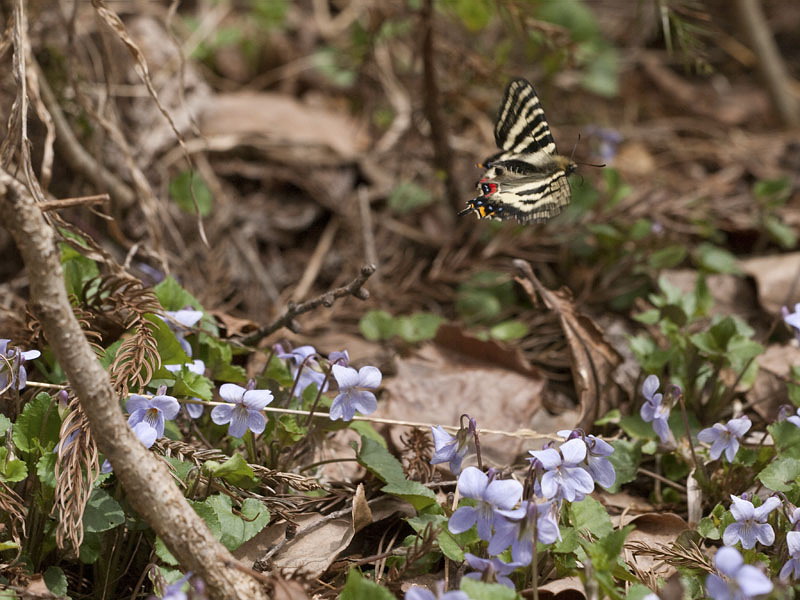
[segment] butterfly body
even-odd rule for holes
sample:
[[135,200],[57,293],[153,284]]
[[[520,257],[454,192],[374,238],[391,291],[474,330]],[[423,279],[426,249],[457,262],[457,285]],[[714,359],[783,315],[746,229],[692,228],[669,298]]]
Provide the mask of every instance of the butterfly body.
[[496,220],[516,219],[520,223],[543,222],[559,214],[569,202],[571,195],[567,176],[575,170],[576,164],[569,158],[557,154],[553,138],[533,86],[527,80],[515,79],[507,86],[495,126],[495,140],[501,151],[485,160],[480,166],[486,169],[477,186],[478,196],[467,201],[467,207],[459,215],[474,213],[480,218],[488,218]]

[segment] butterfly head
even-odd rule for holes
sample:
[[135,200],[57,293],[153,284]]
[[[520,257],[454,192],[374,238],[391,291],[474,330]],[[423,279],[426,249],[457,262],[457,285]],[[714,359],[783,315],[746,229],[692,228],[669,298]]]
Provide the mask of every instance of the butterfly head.
[[[492,201],[487,195],[482,195],[467,201],[467,207],[458,213],[461,216],[471,213],[475,213],[480,219],[488,218],[493,219],[503,219],[504,215],[504,207]],[[496,190],[496,184],[487,184],[495,187],[491,194]]]

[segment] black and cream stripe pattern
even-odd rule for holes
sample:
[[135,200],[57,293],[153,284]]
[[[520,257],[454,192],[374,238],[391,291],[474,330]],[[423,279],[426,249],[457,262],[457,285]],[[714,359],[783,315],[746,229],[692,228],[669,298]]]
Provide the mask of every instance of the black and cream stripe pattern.
[[517,79],[510,82],[506,89],[494,130],[496,142],[500,152],[487,159],[482,166],[487,170],[477,184],[479,196],[467,202],[467,208],[461,211],[460,215],[474,212],[481,218],[504,220],[513,218],[522,223],[545,221],[559,214],[570,201],[570,189],[567,177],[575,168],[575,164],[571,159],[557,154],[556,146],[533,85],[523,79]]

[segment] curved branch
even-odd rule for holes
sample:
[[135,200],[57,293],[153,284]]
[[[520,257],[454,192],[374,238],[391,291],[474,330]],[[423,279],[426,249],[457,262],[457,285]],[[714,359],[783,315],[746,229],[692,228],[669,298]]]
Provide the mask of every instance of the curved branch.
[[192,571],[204,580],[213,599],[266,599],[267,595],[256,581],[240,571],[229,566],[236,560],[212,535],[202,519],[197,515],[172,481],[165,467],[140,443],[126,423],[110,383],[109,376],[99,363],[71,309],[64,286],[62,268],[53,230],[47,224],[40,209],[22,183],[0,169],[0,220],[14,238],[29,274],[31,307],[40,321],[47,340],[64,371],[88,418],[91,430],[99,448],[110,460],[132,506],[163,540],[184,569]]

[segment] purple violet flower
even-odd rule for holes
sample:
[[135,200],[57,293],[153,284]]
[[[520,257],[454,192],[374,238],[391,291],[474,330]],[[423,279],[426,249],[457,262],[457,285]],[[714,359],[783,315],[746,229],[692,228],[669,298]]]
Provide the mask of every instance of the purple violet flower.
[[[192,575],[192,572],[188,572],[182,577],[173,583],[165,586],[163,595],[160,598],[160,600],[187,600],[188,596],[183,590],[183,587]],[[159,597],[151,596],[149,600],[159,600]]]
[[126,408],[129,413],[128,424],[135,432],[137,425],[143,422],[154,430],[157,438],[163,437],[165,421],[174,419],[180,409],[180,405],[174,397],[165,395],[166,386],[161,386],[157,394],[151,398],[139,395],[131,395],[126,402]]
[[476,468],[471,466],[464,469],[458,479],[458,491],[463,497],[477,500],[476,506],[463,506],[457,509],[450,518],[448,527],[451,532],[458,534],[468,530],[477,523],[477,531],[480,538],[486,541],[490,540],[495,519],[495,509],[510,510],[518,503],[522,496],[523,488],[519,482],[513,479],[501,480],[494,478],[494,473],[490,476]]
[[651,423],[654,430],[664,444],[674,439],[668,425],[668,420],[670,413],[670,407],[663,402],[663,394],[656,392],[660,385],[659,378],[655,375],[650,375],[645,380],[643,384],[642,391],[646,401],[642,406],[640,410],[641,418],[646,422]]
[[430,461],[431,464],[438,464],[448,462],[452,473],[457,476],[461,473],[461,464],[469,448],[470,430],[466,428],[460,428],[455,436],[451,435],[440,426],[434,426],[432,430],[435,451]]
[[726,546],[719,549],[714,558],[715,566],[719,574],[709,574],[706,579],[706,590],[709,597],[713,600],[749,600],[757,596],[770,593],[773,588],[773,584],[765,574],[755,566],[745,564],[741,554],[733,547]]
[[587,456],[587,445],[582,439],[574,438],[563,443],[558,449],[552,448],[529,452],[534,458],[539,461],[545,470],[540,483],[542,496],[547,499],[562,499],[572,502],[581,500],[594,489],[594,481],[591,474],[580,465]]
[[333,364],[332,372],[340,390],[330,408],[330,420],[342,419],[344,421],[351,421],[356,411],[368,415],[377,410],[377,401],[373,391],[381,385],[382,375],[378,368],[371,366],[366,366],[357,371],[353,368]]
[[701,430],[697,436],[699,441],[711,444],[710,453],[712,460],[718,460],[724,451],[727,461],[732,463],[740,446],[740,440],[750,428],[752,423],[747,416],[730,419],[726,424],[716,423],[712,427]]
[[779,577],[781,581],[786,582],[790,580],[800,580],[800,532],[796,531],[791,531],[787,533],[786,539],[788,552],[790,557],[780,570]]
[[[205,363],[201,360],[197,359],[191,362],[181,365],[164,365],[165,369],[173,373],[179,372],[184,368],[193,373],[200,375],[204,375],[205,371]],[[188,415],[193,419],[199,418],[204,413],[204,406],[201,404],[185,403],[183,406]],[[193,400],[202,401],[200,398],[192,398]]]
[[755,547],[756,541],[766,546],[772,545],[775,539],[775,534],[771,526],[767,522],[768,515],[781,504],[780,499],[774,496],[767,498],[762,505],[756,508],[753,503],[741,497],[731,495],[732,504],[729,511],[737,521],[727,526],[723,534],[723,543],[727,546],[732,546],[739,541],[744,549],[751,549]]
[[192,332],[189,330],[199,322],[203,315],[202,311],[186,309],[176,311],[165,311],[165,317],[161,317],[167,324],[178,340],[181,347],[188,356],[192,357],[192,349],[190,344],[184,337]]
[[275,348],[277,357],[289,361],[291,372],[296,381],[294,387],[293,396],[297,398],[301,397],[306,388],[313,384],[324,393],[327,389],[327,383],[325,380],[325,374],[312,368],[319,365],[315,357],[317,353],[316,349],[310,345],[300,346],[287,353],[283,349],[280,345],[276,345]]
[[220,387],[219,396],[230,405],[216,405],[211,412],[211,418],[214,423],[220,425],[230,423],[228,433],[233,437],[242,438],[249,429],[255,434],[259,434],[264,431],[266,424],[266,418],[261,411],[274,399],[271,390],[254,390],[255,383],[251,380],[247,388],[235,384],[227,383]]
[[483,559],[469,553],[465,553],[464,557],[469,566],[476,571],[465,575],[465,577],[491,583],[495,582],[515,590],[516,588],[512,580],[507,576],[519,567],[524,566],[524,564],[515,562],[507,563],[497,558]]
[[556,510],[553,501],[548,501],[539,504],[524,500],[519,508],[512,510],[497,510],[496,514],[500,517],[494,521],[495,534],[490,541],[488,549],[489,554],[497,555],[511,545],[513,562],[521,566],[530,564],[533,554],[534,530],[537,541],[543,544],[550,544],[561,538],[560,532],[554,511]]
[[605,488],[609,488],[614,484],[616,477],[615,468],[608,458],[614,451],[614,447],[610,444],[602,439],[590,434],[586,434],[581,430],[563,430],[557,432],[559,436],[569,439],[582,438],[586,445],[587,451],[586,464],[586,468],[597,484]]
[[791,423],[797,427],[800,427],[800,408],[796,409],[796,413],[792,415],[787,417],[786,420],[787,421]]
[[27,372],[24,366],[25,360],[32,360],[39,357],[42,354],[37,350],[22,351],[17,348],[8,349],[9,339],[0,339],[0,394],[10,388],[15,388],[20,391],[26,387],[27,379]]
[[800,303],[795,305],[795,309],[793,313],[790,313],[787,307],[783,306],[781,310],[784,322],[791,327],[796,339],[800,342]]
[[405,592],[404,600],[470,600],[469,596],[464,592],[457,590],[444,592],[444,582],[440,581],[436,583],[436,593],[420,586],[413,586]]
[[345,367],[349,366],[349,354],[346,349],[342,351],[336,351],[329,353],[328,359],[329,363],[334,364],[338,364]]

